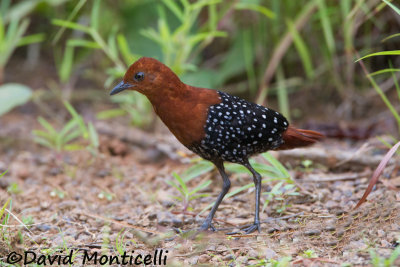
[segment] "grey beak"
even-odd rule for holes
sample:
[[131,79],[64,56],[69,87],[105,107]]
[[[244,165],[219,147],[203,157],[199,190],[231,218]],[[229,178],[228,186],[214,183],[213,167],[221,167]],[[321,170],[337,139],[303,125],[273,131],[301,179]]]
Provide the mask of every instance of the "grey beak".
[[118,85],[114,87],[110,93],[110,95],[114,95],[125,90],[129,88],[133,87],[135,86],[128,83],[124,83],[123,81],[118,84]]

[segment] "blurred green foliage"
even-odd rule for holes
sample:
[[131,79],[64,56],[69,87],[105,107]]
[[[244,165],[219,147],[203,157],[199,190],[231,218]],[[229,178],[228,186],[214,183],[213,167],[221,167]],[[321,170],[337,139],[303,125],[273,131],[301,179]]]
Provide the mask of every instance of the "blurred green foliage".
[[[38,122],[40,123],[44,130],[33,130],[34,139],[36,143],[54,150],[55,152],[80,150],[85,148],[90,151],[94,155],[96,155],[99,147],[99,138],[95,128],[91,122],[85,123],[84,119],[77,112],[70,103],[64,101],[64,105],[72,117],[62,128],[59,132],[47,121],[41,117],[38,118]],[[87,140],[87,145],[83,146],[79,141],[79,137],[84,140]]]
[[[374,76],[383,74],[386,75],[391,75],[388,77],[392,77],[394,86],[396,89],[398,100],[400,100],[400,88],[398,80],[396,73],[400,72],[400,68],[394,68],[391,61],[389,61],[389,65],[387,68],[379,70],[369,74],[363,63],[361,61],[361,65],[364,71],[372,85],[375,90],[387,107],[392,114],[396,121],[398,126],[398,132],[400,135],[400,113],[392,103],[388,97],[386,96],[385,92],[374,78]],[[363,60],[367,58],[379,56],[395,56],[400,55],[400,51],[398,48],[397,50],[385,51],[378,52],[369,54],[362,57],[357,61]],[[386,0],[382,0],[389,6],[390,6],[400,19],[400,8],[390,2]],[[393,38],[399,37],[400,33],[396,33],[384,38],[383,42],[387,41]],[[388,146],[391,147],[391,145]]]
[[[23,27],[30,16],[53,24],[31,23],[27,30],[32,41],[44,41],[42,33],[46,35],[45,42],[41,44],[43,54],[54,57],[60,83],[66,84],[74,77],[84,77],[103,82],[107,90],[122,77],[127,67],[141,56],[155,57],[168,65],[187,83],[198,86],[225,90],[263,104],[271,97],[278,99],[279,110],[286,116],[301,116],[301,113],[290,114],[290,95],[314,91],[321,95],[323,101],[351,101],[353,95],[369,85],[355,62],[357,51],[362,55],[378,51],[393,51],[399,43],[396,18],[387,5],[395,5],[394,1],[358,0],[351,1],[303,0],[299,1],[283,0],[239,0],[235,1],[207,0],[192,1],[186,0],[92,0],[38,0],[34,1],[22,0],[15,3],[3,0],[0,11],[11,8],[3,17],[4,24],[15,24],[14,28]],[[150,106],[146,99],[136,92],[114,100],[119,107],[98,116],[103,118],[129,114],[134,125],[145,126],[154,121]],[[374,57],[366,63],[372,72],[388,68],[389,59],[398,59],[389,54],[379,57]],[[46,58],[46,64],[53,64],[51,59]],[[393,36],[384,42],[380,42],[387,36]],[[388,79],[381,77],[378,83]],[[393,61],[394,66],[398,66],[398,61]],[[54,51],[52,55],[48,55],[48,51]]]
[[32,94],[31,89],[25,85],[13,83],[7,83],[9,84],[0,85],[0,116],[4,114],[16,106],[24,104],[29,100]]

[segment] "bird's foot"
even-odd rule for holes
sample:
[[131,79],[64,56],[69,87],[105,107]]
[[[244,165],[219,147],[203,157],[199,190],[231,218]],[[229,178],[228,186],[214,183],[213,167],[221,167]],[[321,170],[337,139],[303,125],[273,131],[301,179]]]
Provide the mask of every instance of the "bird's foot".
[[260,223],[259,222],[255,222],[255,223],[251,225],[241,229],[242,230],[247,234],[253,233],[256,230],[258,230],[259,233],[261,229],[260,227]]
[[211,231],[215,232],[216,230],[216,229],[211,222],[205,221],[199,229],[199,231],[209,231],[207,230],[211,229]]

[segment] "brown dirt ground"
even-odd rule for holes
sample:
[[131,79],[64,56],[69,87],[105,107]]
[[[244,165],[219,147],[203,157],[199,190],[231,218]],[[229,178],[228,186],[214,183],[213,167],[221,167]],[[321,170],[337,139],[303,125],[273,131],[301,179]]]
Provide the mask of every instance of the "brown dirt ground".
[[[175,237],[172,241],[164,236],[174,227],[189,229],[197,226],[201,219],[194,216],[216,198],[220,188],[220,179],[215,171],[191,182],[189,186],[194,187],[205,178],[212,178],[212,185],[206,189],[209,197],[193,200],[189,204],[194,209],[184,215],[179,202],[172,197],[179,192],[165,182],[172,179],[172,172],[180,173],[188,167],[188,158],[180,153],[175,153],[175,160],[155,147],[141,147],[124,142],[114,137],[101,135],[102,152],[96,157],[85,151],[56,154],[33,143],[29,129],[39,128],[33,115],[16,112],[12,112],[0,118],[0,170],[9,169],[8,173],[0,180],[0,203],[5,203],[8,198],[12,198],[12,215],[8,223],[9,240],[0,242],[0,256],[4,259],[10,252],[32,250],[39,254],[52,250],[51,254],[66,253],[65,248],[71,249],[78,253],[74,261],[75,265],[81,261],[85,252],[119,255],[116,249],[118,243],[128,252],[152,254],[157,247],[168,251],[168,264],[177,266],[188,265],[207,265],[240,266],[261,264],[267,260],[291,256],[291,263],[296,266],[339,266],[344,263],[356,265],[366,265],[370,260],[369,249],[373,248],[381,255],[387,257],[391,254],[400,235],[399,216],[400,194],[379,183],[369,198],[370,201],[357,210],[352,209],[365,190],[371,171],[370,167],[356,168],[348,166],[340,170],[345,178],[329,182],[310,180],[309,177],[337,177],[338,173],[324,166],[316,164],[308,171],[299,168],[299,162],[292,162],[292,174],[300,188],[300,195],[287,198],[287,208],[283,214],[277,214],[274,209],[278,202],[272,203],[261,216],[263,221],[261,233],[229,236],[224,234],[244,224],[251,223],[253,219],[254,193],[252,189],[224,201],[216,214],[216,227],[226,229],[194,238]],[[248,175],[232,175],[232,190],[252,181]],[[342,146],[354,152],[360,145],[328,140],[329,146]],[[21,226],[19,221],[30,216],[34,223],[27,229]],[[398,170],[392,168],[384,174],[398,182]],[[21,192],[17,194],[8,192],[7,187],[16,182]],[[308,259],[303,256],[305,250],[314,250],[316,259]],[[156,138],[151,134],[147,134],[148,141]]]

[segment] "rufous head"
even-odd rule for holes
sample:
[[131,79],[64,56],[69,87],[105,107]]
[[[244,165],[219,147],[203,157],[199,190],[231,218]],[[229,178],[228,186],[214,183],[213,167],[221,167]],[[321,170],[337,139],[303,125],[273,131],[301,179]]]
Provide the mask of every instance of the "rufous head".
[[125,90],[135,90],[149,97],[169,91],[177,89],[182,85],[182,83],[176,74],[168,67],[156,59],[147,57],[142,57],[131,65],[124,76],[123,81],[113,88],[109,95],[116,94]]

